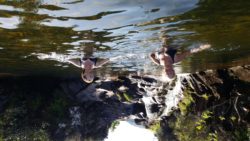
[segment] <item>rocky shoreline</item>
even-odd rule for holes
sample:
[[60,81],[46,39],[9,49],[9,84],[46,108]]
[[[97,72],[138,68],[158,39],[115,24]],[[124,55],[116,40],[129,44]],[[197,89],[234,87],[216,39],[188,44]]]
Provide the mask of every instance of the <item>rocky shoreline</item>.
[[249,94],[250,90],[250,66],[246,65],[225,69],[203,71],[192,74],[178,75],[176,79],[169,83],[164,83],[153,78],[137,76],[125,77],[119,77],[114,80],[96,80],[95,83],[89,84],[84,83],[80,78],[59,78],[44,76],[17,76],[3,75],[0,79],[0,139],[9,140],[15,140],[18,138],[21,140],[84,140],[88,139],[97,140],[103,140],[107,135],[112,123],[119,119],[134,119],[137,124],[144,125],[149,128],[156,125],[160,125],[155,131],[160,140],[207,140],[211,139],[224,140],[242,140],[249,139],[249,122],[250,98]]

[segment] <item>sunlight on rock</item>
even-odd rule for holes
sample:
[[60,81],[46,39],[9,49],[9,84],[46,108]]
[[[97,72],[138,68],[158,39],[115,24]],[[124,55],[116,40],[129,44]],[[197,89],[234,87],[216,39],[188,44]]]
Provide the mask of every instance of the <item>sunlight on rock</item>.
[[105,140],[106,141],[141,141],[158,141],[158,140],[152,131],[145,129],[145,127],[140,125],[136,125],[134,121],[130,120],[126,121],[120,121],[118,125],[115,127],[114,127],[113,131],[110,129],[108,136]]

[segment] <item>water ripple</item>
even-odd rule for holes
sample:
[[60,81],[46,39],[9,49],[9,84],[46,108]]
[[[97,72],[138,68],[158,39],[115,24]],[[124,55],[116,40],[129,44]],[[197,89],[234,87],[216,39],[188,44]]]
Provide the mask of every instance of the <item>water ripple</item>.
[[[0,42],[0,46],[5,50],[1,52],[0,60],[9,60],[0,62],[0,70],[1,71],[15,70],[19,70],[19,64],[30,66],[28,68],[37,68],[36,63],[32,64],[29,62],[47,62],[47,59],[41,61],[37,58],[25,57],[34,53],[55,54],[69,55],[77,58],[85,55],[103,58],[109,58],[131,54],[137,54],[138,58],[120,58],[106,67],[112,71],[116,69],[123,70],[151,70],[154,66],[149,59],[148,54],[159,49],[162,45],[161,40],[162,36],[167,35],[170,37],[168,44],[183,51],[189,49],[197,43],[209,43],[213,46],[211,50],[196,54],[181,63],[179,67],[183,67],[185,71],[189,72],[190,68],[199,69],[205,69],[207,62],[213,62],[228,63],[233,60],[237,60],[245,56],[249,56],[249,20],[249,11],[247,5],[249,5],[247,1],[238,3],[222,1],[216,2],[213,0],[208,3],[198,3],[198,0],[157,0],[153,1],[149,0],[130,0],[126,1],[122,0],[110,1],[88,0],[41,0],[31,1],[20,0],[16,1],[0,1]],[[47,66],[48,70],[57,69]],[[211,54],[207,58],[209,52],[216,52]],[[219,9],[215,5],[221,5]],[[23,58],[23,60],[17,59],[18,58]]]
[[20,23],[19,17],[17,16],[13,16],[9,18],[1,18],[0,16],[0,26],[1,28],[10,29],[14,29],[18,28],[18,26]]

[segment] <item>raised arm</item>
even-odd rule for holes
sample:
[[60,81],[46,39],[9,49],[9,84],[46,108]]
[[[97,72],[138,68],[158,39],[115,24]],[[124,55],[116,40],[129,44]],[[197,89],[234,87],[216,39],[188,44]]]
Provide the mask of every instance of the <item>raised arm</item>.
[[151,53],[150,56],[150,58],[155,64],[160,65],[160,62],[157,58],[156,60],[155,53]]
[[96,63],[96,67],[100,67],[105,64],[109,62],[111,60],[109,59],[98,59]]
[[79,58],[77,59],[70,59],[67,61],[77,67],[82,68],[80,59]]
[[176,54],[174,59],[174,63],[177,63],[183,60],[188,56],[194,53],[196,53],[202,51],[211,47],[211,45],[209,44],[203,44],[205,45],[200,45],[199,47],[191,49],[191,50],[186,51],[179,54]]
[[196,53],[202,51],[211,47],[211,45],[209,44],[202,44],[204,45],[200,45],[199,47],[191,49],[190,52],[192,53]]

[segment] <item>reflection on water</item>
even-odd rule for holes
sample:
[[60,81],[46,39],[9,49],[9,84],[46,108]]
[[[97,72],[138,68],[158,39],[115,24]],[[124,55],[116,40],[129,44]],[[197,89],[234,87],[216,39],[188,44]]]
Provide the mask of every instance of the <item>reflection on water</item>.
[[154,134],[153,132],[148,129],[145,129],[145,127],[141,125],[137,125],[134,121],[130,120],[126,121],[119,121],[118,125],[114,127],[116,128],[109,131],[108,137],[104,140],[107,141],[116,141],[120,140],[125,141],[158,141],[158,140]]
[[33,0],[27,1],[23,0],[13,1],[2,0],[0,4],[0,72],[7,72],[20,74],[41,73],[51,73],[57,75],[63,75],[76,72],[70,67],[60,67],[68,65],[63,62],[56,60],[41,60],[33,54],[49,54],[52,52],[66,56],[70,56],[77,58],[84,56],[91,56],[103,58],[112,58],[129,54],[136,54],[139,58],[121,59],[108,65],[98,73],[109,72],[140,72],[158,75],[158,69],[149,60],[148,54],[160,48],[161,43],[159,37],[166,34],[172,37],[169,44],[181,50],[185,50],[190,49],[192,45],[199,43],[208,43],[212,45],[211,49],[195,55],[175,66],[175,69],[185,72],[189,72],[206,69],[223,67],[233,65],[240,65],[249,63],[250,59],[248,48],[250,44],[248,40],[250,35],[248,28],[250,24],[249,9],[250,2],[242,0],[239,1],[233,0],[228,1],[224,0],[219,1],[213,0],[157,0],[153,1],[147,0],[124,0],[110,1],[86,0]]
[[19,18],[16,16],[12,16],[14,17],[6,18],[0,18],[0,24],[1,22],[0,27],[8,29],[13,29],[17,28],[17,27],[19,23]]

